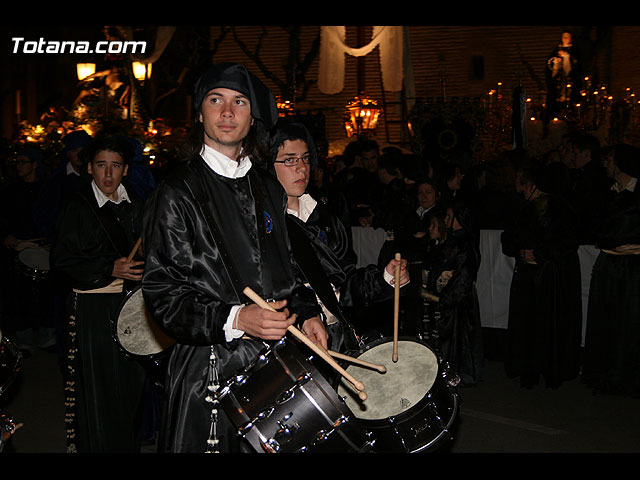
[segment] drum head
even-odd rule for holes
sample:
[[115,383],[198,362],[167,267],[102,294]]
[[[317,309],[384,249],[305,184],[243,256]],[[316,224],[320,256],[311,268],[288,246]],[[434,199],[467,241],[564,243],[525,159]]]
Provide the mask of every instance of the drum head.
[[385,419],[402,413],[414,406],[427,395],[434,384],[438,373],[438,364],[437,357],[429,347],[417,341],[407,340],[398,340],[398,361],[393,363],[393,341],[387,341],[374,345],[363,352],[358,358],[376,364],[384,365],[387,370],[385,374],[369,368],[352,365],[347,368],[347,372],[364,384],[367,395],[366,401],[361,401],[354,391],[343,379],[337,387],[338,394],[344,398],[347,405],[353,412],[356,417],[365,420]]
[[21,262],[28,267],[38,271],[49,271],[50,268],[49,251],[43,248],[27,248],[19,252],[18,257]]
[[152,318],[146,307],[141,289],[137,288],[129,295],[121,308],[116,320],[116,339],[122,348],[131,355],[147,357],[157,355],[165,351],[174,344],[175,340],[166,335]]

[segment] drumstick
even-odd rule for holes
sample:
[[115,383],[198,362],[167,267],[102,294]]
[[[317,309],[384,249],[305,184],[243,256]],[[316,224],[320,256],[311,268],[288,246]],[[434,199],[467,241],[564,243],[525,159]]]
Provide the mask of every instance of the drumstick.
[[140,236],[136,242],[129,255],[127,258],[127,263],[132,261],[133,258],[140,245],[142,240]]
[[[394,285],[395,289],[394,302],[394,319],[393,342],[393,351],[392,360],[394,363],[398,361],[398,334],[399,312],[400,275],[400,263],[395,268],[395,280]],[[400,253],[396,253],[395,258],[398,262],[402,259]]]
[[385,366],[383,365],[376,364],[359,359],[355,357],[351,357],[334,351],[329,350],[327,351],[332,357],[348,361],[352,363],[357,364],[371,368],[377,370],[381,373],[386,373],[387,370]]
[[[322,346],[314,344],[308,337],[294,326],[290,325],[287,330],[295,336],[320,356],[346,379],[359,391],[359,395],[362,400],[366,400],[366,394],[364,391],[364,385],[353,377],[341,367],[337,363],[326,351]],[[254,291],[249,287],[245,287],[243,293],[255,303],[262,308],[263,308],[273,311],[277,311],[272,307]]]

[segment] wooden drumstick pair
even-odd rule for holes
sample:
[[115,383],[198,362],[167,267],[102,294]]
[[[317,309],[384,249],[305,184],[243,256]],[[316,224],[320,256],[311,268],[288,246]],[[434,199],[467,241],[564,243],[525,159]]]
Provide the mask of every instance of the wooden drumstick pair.
[[[363,383],[357,380],[342,368],[332,357],[346,359],[362,365],[374,368],[383,373],[386,372],[386,367],[373,364],[340,354],[326,350],[320,345],[314,343],[301,331],[292,325],[288,327],[288,331],[310,348],[330,365],[348,381],[349,381],[358,392],[359,398],[364,401],[367,397]],[[255,292],[250,287],[246,287],[243,291],[244,294],[260,307],[273,311],[276,310],[271,306]]]

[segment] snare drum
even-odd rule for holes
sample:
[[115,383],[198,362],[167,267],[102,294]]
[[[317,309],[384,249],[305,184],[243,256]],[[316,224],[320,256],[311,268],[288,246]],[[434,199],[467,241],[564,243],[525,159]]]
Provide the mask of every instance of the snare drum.
[[338,383],[337,391],[362,424],[372,434],[372,452],[397,452],[412,453],[432,451],[452,437],[452,428],[459,410],[459,400],[454,388],[446,380],[447,372],[440,366],[437,356],[427,344],[416,338],[403,337],[398,340],[398,361],[393,363],[393,341],[386,337],[368,344],[365,349],[357,358],[387,367],[386,373],[353,365],[345,370],[363,383],[367,394],[367,399],[363,402],[343,380]]
[[43,280],[48,277],[50,269],[50,253],[48,249],[41,247],[34,247],[32,248],[26,248],[20,251],[17,256],[18,270],[25,276],[35,280]]
[[145,304],[141,288],[137,287],[127,295],[118,310],[113,324],[115,340],[126,354],[136,358],[153,360],[167,352],[176,341],[163,332],[151,316]]
[[220,387],[216,394],[223,408],[240,436],[244,437],[257,453],[287,453],[302,452],[325,453],[365,452],[370,449],[368,434],[327,381],[310,362],[301,349],[306,347],[300,344],[300,350],[294,340],[286,337],[262,351],[253,363],[239,372]]
[[0,330],[0,395],[3,394],[15,378],[19,372],[22,359],[22,354],[16,345],[7,338],[3,336]]

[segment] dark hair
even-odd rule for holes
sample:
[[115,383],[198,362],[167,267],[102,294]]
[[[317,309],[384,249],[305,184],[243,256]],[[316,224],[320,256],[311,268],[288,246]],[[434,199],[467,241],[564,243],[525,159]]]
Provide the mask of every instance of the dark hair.
[[270,163],[273,163],[276,159],[280,148],[287,140],[291,141],[300,140],[306,143],[308,148],[311,159],[310,169],[313,170],[318,166],[318,156],[314,141],[310,133],[304,124],[297,122],[279,121],[274,128],[270,137],[269,145]]
[[572,132],[565,135],[566,140],[580,151],[589,150],[592,161],[593,160],[599,163],[601,150],[600,141],[593,135],[581,132]]
[[623,172],[633,177],[638,177],[640,173],[640,149],[631,145],[622,143],[614,146],[613,151],[613,161],[617,168]]
[[80,151],[80,157],[85,165],[93,161],[98,153],[105,151],[110,151],[120,155],[125,165],[129,165],[133,159],[134,151],[133,145],[123,137],[107,136],[101,136],[94,139]]
[[[269,135],[265,127],[261,121],[254,122],[242,143],[244,153],[250,158],[251,162],[257,165],[264,165],[267,161],[269,157],[269,152],[268,141]],[[190,130],[187,139],[181,144],[176,147],[177,161],[185,161],[199,155],[202,151],[204,134],[204,127],[201,122],[197,122]]]

